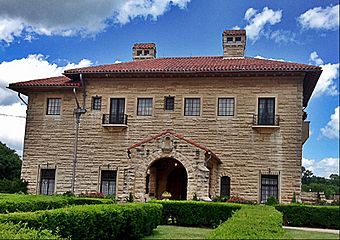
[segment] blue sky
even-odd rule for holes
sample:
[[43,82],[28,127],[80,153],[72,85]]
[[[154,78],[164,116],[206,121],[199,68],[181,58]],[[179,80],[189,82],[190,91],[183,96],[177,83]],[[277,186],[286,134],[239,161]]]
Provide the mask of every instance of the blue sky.
[[16,150],[21,154],[23,141],[25,119],[13,116],[25,116],[25,106],[21,104],[15,93],[5,88],[9,83],[14,82],[60,75],[65,69],[131,60],[131,46],[137,42],[156,42],[158,57],[171,56],[209,56],[222,55],[221,34],[224,29],[243,28],[247,29],[247,39],[246,56],[251,57],[270,58],[307,64],[320,65],[324,71],[307,109],[308,118],[311,122],[311,135],[303,148],[303,164],[317,175],[327,176],[331,173],[339,173],[339,1],[319,1],[301,0],[271,1],[183,0],[129,0],[73,1],[64,4],[57,1],[33,0],[23,2],[19,0],[0,0],[0,140]]

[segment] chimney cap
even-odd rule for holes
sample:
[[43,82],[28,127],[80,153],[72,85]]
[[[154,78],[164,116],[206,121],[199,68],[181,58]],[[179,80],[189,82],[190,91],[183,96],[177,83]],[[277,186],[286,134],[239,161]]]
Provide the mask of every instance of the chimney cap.
[[246,35],[246,30],[242,29],[238,30],[224,30],[223,35],[237,36],[235,35],[240,36],[241,34],[241,36],[245,35],[244,36]]
[[154,49],[156,48],[156,44],[154,43],[136,43],[133,45],[133,49]]

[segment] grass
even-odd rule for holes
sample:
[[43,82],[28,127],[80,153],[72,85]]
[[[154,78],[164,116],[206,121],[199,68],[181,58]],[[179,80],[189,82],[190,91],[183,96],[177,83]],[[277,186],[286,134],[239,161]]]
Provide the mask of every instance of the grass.
[[160,225],[155,229],[153,230],[153,234],[149,236],[143,238],[144,240],[153,239],[203,239],[207,238],[210,233],[211,233],[213,229],[205,228],[182,227],[179,226],[165,225]]
[[288,229],[290,230],[286,230],[288,238],[297,239],[339,239],[339,234],[326,233],[318,232],[307,231],[297,230],[292,230]]

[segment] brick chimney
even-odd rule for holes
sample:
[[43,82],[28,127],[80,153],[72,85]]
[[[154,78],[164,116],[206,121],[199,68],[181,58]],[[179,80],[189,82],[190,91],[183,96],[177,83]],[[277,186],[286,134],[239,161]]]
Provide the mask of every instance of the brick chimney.
[[155,43],[138,43],[134,44],[132,49],[133,51],[133,60],[136,61],[144,60],[148,59],[152,59],[156,58],[156,47]]
[[224,58],[243,58],[245,54],[246,40],[246,31],[244,30],[225,30],[222,35],[222,44],[223,46]]

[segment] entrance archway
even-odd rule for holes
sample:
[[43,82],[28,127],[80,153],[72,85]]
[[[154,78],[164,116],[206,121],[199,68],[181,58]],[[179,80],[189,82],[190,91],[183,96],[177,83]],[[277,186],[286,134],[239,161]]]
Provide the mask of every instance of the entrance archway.
[[184,166],[177,160],[173,158],[160,158],[152,163],[149,168],[147,177],[146,182],[146,190],[150,197],[154,197],[158,199],[162,199],[162,193],[166,191],[171,193],[171,199],[176,200],[187,200],[187,172]]

